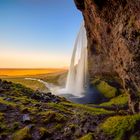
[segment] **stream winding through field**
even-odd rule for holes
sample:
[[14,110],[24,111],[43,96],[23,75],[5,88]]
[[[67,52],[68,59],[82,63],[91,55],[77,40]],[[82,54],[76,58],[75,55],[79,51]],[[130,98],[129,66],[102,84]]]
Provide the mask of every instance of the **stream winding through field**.
[[25,78],[25,80],[28,80],[37,81],[45,85],[46,88],[51,92],[56,95],[59,95],[55,92],[61,87],[59,87],[51,83],[46,82],[40,79],[32,78]]

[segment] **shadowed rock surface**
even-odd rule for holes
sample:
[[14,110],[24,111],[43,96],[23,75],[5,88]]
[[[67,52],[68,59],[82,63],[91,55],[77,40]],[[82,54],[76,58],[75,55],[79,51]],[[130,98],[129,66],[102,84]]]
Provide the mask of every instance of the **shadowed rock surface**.
[[130,91],[130,104],[129,102],[130,107],[133,112],[137,112],[140,110],[139,107],[140,98],[138,95],[140,88],[140,30],[140,0],[75,0],[78,9],[81,10],[83,15],[87,32],[88,42],[89,64],[89,70],[91,79],[96,75],[104,76],[105,75],[117,75],[122,81],[123,87]]

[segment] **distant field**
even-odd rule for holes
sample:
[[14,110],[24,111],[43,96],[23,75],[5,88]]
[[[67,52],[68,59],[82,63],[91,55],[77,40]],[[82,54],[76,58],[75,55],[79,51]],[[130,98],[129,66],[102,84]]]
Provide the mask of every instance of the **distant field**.
[[53,73],[65,71],[65,69],[55,69],[51,68],[53,69],[49,68],[51,69],[0,69],[0,76],[22,76],[33,75],[44,74]]
[[58,85],[64,85],[67,73],[65,69],[0,69],[0,79],[1,79],[21,84],[34,90],[38,90],[46,92],[49,90],[45,87],[45,85],[37,81],[27,80],[24,78],[28,78],[26,77],[41,79],[49,83],[52,83]]

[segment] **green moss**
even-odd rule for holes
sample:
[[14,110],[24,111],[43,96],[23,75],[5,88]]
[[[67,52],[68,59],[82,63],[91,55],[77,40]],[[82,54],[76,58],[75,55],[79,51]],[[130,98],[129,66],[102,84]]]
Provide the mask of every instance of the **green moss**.
[[109,114],[113,114],[114,112],[113,111],[109,111],[101,108],[96,108],[85,105],[73,103],[63,102],[63,105],[71,107],[70,106],[74,109],[72,110],[76,109],[80,110],[78,111],[79,113],[84,112],[90,113],[92,115]]
[[70,108],[68,108],[62,104],[60,103],[56,103],[50,102],[52,103],[47,103],[47,105],[54,109],[54,108],[60,111],[65,113],[72,114],[72,111],[68,109]]
[[9,127],[9,123],[7,123],[7,121],[4,115],[4,113],[0,113],[0,135],[4,135],[3,134],[5,135],[11,132],[11,128]]
[[19,102],[25,105],[30,103],[30,100],[25,96],[22,96],[18,97],[13,97],[14,101],[16,102],[20,101]]
[[114,139],[118,140],[123,139],[123,136],[124,138],[126,132],[128,132],[133,133],[135,126],[138,121],[140,121],[140,114],[135,114],[137,115],[121,116],[116,116],[108,118],[100,127],[106,134],[111,135],[115,138]]
[[66,117],[63,115],[57,112],[53,111],[49,110],[51,111],[42,112],[38,114],[41,116],[42,116],[43,120],[44,123],[57,122],[61,122],[66,120]]
[[[23,88],[21,87],[25,86],[24,89],[25,87],[30,88],[34,90],[38,90],[38,89],[42,91],[44,91],[46,89],[45,85],[37,81],[33,80],[26,80],[24,77],[20,78],[21,77],[17,78],[19,77],[16,77],[12,78],[4,78],[5,80],[10,81],[16,83],[15,89],[18,88],[16,89],[21,88]],[[22,84],[23,86],[19,86]]]
[[26,127],[23,128],[14,133],[12,137],[12,140],[20,140],[31,139],[30,128]]
[[5,121],[3,121],[0,123],[0,127],[2,131],[3,129],[6,133],[8,129],[8,126]]
[[0,122],[4,120],[4,113],[1,113],[0,111]]
[[20,124],[19,122],[14,122],[13,125],[13,130],[19,129],[18,128]]
[[0,97],[0,103],[1,103],[8,106],[16,107],[16,103],[9,101],[4,100],[4,98]]
[[79,126],[76,124],[70,124],[67,126],[71,129],[75,129]]
[[57,123],[53,125],[49,130],[50,133],[53,133],[58,130],[60,131],[63,126],[63,124],[61,123]]
[[9,97],[9,95],[12,96],[16,96],[17,97],[22,96],[22,93],[16,90],[13,90],[13,89],[9,92],[10,91],[6,92],[3,93],[7,94]]
[[24,112],[25,110],[28,111],[33,114],[37,112],[38,112],[38,108],[33,105],[35,105],[39,103],[35,100],[31,99],[26,96],[21,96],[17,97],[11,96],[9,97],[13,99],[13,102],[19,103],[17,104],[17,108],[19,108],[21,112]]
[[38,108],[33,106],[30,106],[18,105],[18,107],[22,113],[25,111],[27,111],[34,115],[38,112]]
[[79,139],[80,140],[93,140],[93,133],[89,133]]
[[40,134],[43,135],[44,135],[44,134],[47,130],[45,129],[47,128],[41,127],[39,129]]
[[62,128],[63,124],[58,124],[55,126],[55,130],[58,129],[60,130]]
[[49,134],[49,133],[46,128],[42,127],[41,127],[37,130],[39,130],[39,133],[41,138],[39,139],[46,139],[44,137]]
[[93,82],[93,83],[97,89],[99,92],[100,90],[100,92],[104,97],[108,98],[112,98],[116,96],[117,94],[117,89],[114,87],[110,86],[107,82],[103,81],[101,81],[97,79],[97,80]]
[[124,94],[120,95],[111,99],[110,101],[100,104],[100,106],[108,106],[117,105],[122,107],[126,105],[127,105],[128,101],[128,95],[127,94]]
[[27,105],[31,103],[32,104],[37,104],[38,102],[37,101],[26,96],[23,95],[18,97],[12,96],[11,97],[14,101],[15,102],[19,102],[20,104]]
[[32,91],[31,89],[24,86],[20,84],[10,83],[10,92],[8,91],[4,91],[4,94],[10,96],[17,96],[15,97],[24,96],[26,93],[26,96],[31,96],[29,95],[33,93],[33,89]]
[[128,22],[128,26],[129,28],[133,26],[134,24],[136,19],[134,15],[132,16],[131,16]]
[[137,136],[133,135],[130,137],[130,140],[139,140]]

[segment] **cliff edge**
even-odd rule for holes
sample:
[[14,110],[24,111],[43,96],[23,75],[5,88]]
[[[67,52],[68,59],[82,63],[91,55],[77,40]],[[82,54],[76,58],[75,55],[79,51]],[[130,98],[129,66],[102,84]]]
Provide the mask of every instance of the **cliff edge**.
[[122,84],[124,88],[128,91],[130,96],[129,105],[133,113],[140,111],[139,104],[140,98],[138,94],[140,89],[140,31],[140,0],[82,0],[75,0],[75,3],[78,9],[81,10],[85,21],[85,25],[87,32],[88,43],[89,65],[89,72],[91,78],[97,75],[103,76],[106,75],[116,75],[122,80]]

